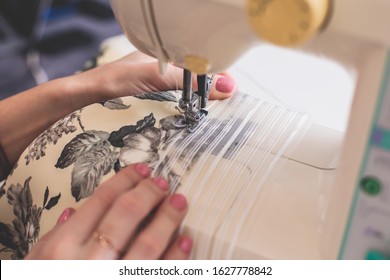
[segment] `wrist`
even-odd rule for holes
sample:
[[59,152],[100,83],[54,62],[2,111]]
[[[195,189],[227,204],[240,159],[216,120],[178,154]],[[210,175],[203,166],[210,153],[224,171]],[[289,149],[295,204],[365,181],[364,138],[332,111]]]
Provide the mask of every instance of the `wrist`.
[[84,75],[87,73],[81,73],[59,79],[58,81],[60,85],[63,90],[62,94],[66,96],[66,100],[67,104],[65,107],[67,108],[67,114],[77,110],[94,103],[104,100],[105,95],[101,88],[99,88],[99,82],[91,75]]
[[86,95],[90,96],[89,103],[103,101],[126,96],[132,96],[147,92],[160,90],[166,88],[165,79],[161,77],[156,63],[135,63],[132,61],[125,58],[105,65],[103,65],[83,73],[81,73],[79,77],[83,84]]

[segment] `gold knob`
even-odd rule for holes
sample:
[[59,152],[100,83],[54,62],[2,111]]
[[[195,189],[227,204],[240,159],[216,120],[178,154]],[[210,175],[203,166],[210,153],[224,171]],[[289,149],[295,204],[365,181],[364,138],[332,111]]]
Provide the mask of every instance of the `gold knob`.
[[208,60],[202,57],[197,56],[193,55],[187,55],[184,60],[185,68],[190,71],[199,75],[207,74],[211,67]]
[[331,8],[331,0],[247,0],[247,12],[251,26],[260,38],[275,44],[285,46],[295,46],[303,43],[313,37],[319,31],[329,15]]

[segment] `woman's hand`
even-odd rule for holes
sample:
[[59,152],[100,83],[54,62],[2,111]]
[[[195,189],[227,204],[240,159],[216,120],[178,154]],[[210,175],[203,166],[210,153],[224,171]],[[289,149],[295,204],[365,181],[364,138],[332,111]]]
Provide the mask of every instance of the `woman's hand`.
[[[159,72],[156,60],[140,53],[135,52],[117,61],[103,65],[88,71],[68,77],[56,79],[6,99],[0,102],[0,147],[3,147],[5,164],[0,161],[0,181],[8,175],[9,171],[29,144],[40,134],[61,118],[88,105],[120,97],[158,91],[173,90],[177,88],[182,89],[183,70],[169,64],[167,73],[163,76]],[[222,99],[230,97],[234,92],[236,88],[235,82],[228,74],[224,73],[214,77],[209,99]],[[194,78],[194,89],[198,86]]]
[[65,210],[55,227],[41,239],[27,256],[26,259],[173,259],[187,259],[191,251],[192,241],[188,236],[174,236],[187,211],[187,203],[185,197],[179,194],[170,195],[167,181],[162,178],[151,178],[149,168],[143,164],[135,164],[122,169],[119,173],[97,188],[96,192],[75,212],[70,209]]
[[[94,91],[103,94],[105,100],[131,95],[135,95],[147,92],[154,92],[168,90],[182,89],[183,85],[183,70],[172,65],[168,65],[167,72],[163,75],[159,73],[157,60],[151,57],[136,51],[114,62],[106,64],[86,72],[78,75],[83,84],[93,83],[99,88]],[[210,93],[210,99],[224,99],[232,96],[236,88],[236,84],[232,77],[227,73],[223,73],[215,75]],[[197,89],[196,75],[193,75],[193,81],[194,89]]]

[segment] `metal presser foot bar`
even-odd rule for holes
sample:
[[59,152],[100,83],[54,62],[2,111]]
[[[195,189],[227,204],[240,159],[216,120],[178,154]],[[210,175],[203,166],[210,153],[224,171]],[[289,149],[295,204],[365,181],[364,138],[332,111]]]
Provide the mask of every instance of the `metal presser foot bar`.
[[183,81],[183,90],[182,97],[179,101],[179,105],[178,108],[179,112],[183,114],[185,123],[183,126],[186,126],[191,132],[195,130],[197,126],[201,123],[208,114],[208,111],[204,108],[206,108],[209,97],[213,76],[209,77],[208,75],[197,75],[198,91],[193,93],[192,74],[189,70],[184,70]]

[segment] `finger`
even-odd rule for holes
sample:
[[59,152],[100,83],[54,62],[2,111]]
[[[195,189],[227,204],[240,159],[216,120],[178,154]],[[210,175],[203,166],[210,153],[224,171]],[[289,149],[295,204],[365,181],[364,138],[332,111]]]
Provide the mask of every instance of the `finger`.
[[[229,73],[223,72],[225,73],[216,74],[214,75],[211,88],[210,89],[210,94],[209,99],[212,100],[222,100],[230,97],[233,95],[237,88],[236,82],[235,81]],[[197,79],[197,75],[194,74],[192,78],[193,78],[193,87],[194,91],[198,91]],[[182,70],[180,73],[183,74]]]
[[187,260],[189,257],[192,249],[193,243],[192,238],[191,238],[187,236],[180,236],[175,239],[175,240],[169,247],[163,256],[162,259],[167,260]]
[[66,208],[61,214],[58,219],[57,221],[57,225],[62,224],[63,224],[75,213],[75,209],[71,208]]
[[[210,100],[220,100],[228,98],[232,96],[237,89],[237,85],[235,81],[229,73],[221,73],[214,76],[212,85],[210,91]],[[174,66],[170,65],[168,69],[168,75],[160,75],[160,79],[166,83],[159,88],[170,89],[174,89],[176,86],[181,89],[183,88],[183,70]],[[192,77],[192,82],[194,91],[197,91],[197,75],[193,74]]]
[[101,246],[101,240],[90,238],[86,245],[86,251],[91,252],[84,258],[103,259],[111,259],[120,256],[122,251],[125,251],[129,242],[140,224],[157,205],[168,195],[169,187],[168,182],[161,177],[152,179],[151,178],[143,180],[133,189],[125,193],[116,200],[113,205],[97,228],[95,235],[103,235],[110,244],[107,246]]
[[157,259],[161,257],[168,246],[172,236],[175,232],[186,214],[187,208],[187,202],[184,196],[179,194],[175,194],[165,200],[158,210],[155,216],[145,229],[140,234],[135,240],[129,251],[124,257],[124,259]]
[[25,259],[32,259],[36,258],[34,257],[39,255],[42,250],[51,239],[55,232],[59,230],[60,226],[61,225],[65,223],[75,212],[76,211],[72,208],[66,208],[61,214],[58,219],[56,225],[44,235],[42,236],[26,257]]
[[237,86],[235,80],[227,73],[221,73],[223,74],[218,74],[214,76],[213,83],[210,92],[210,99],[213,100],[220,100],[228,98],[232,96],[236,90]]
[[[212,85],[210,89],[210,94],[209,99],[212,100],[222,100],[228,98],[232,96],[236,90],[237,86],[235,81],[231,76],[230,74],[226,73],[221,73],[219,74],[215,74],[213,78]],[[198,91],[197,79],[197,75],[194,74],[192,77],[193,83],[193,87],[194,91]],[[183,75],[183,71],[176,71],[177,74],[181,74],[181,80]],[[182,82],[180,85],[182,89]]]
[[122,194],[129,190],[134,188],[141,180],[150,176],[150,170],[145,164],[134,164],[123,169],[113,177],[97,188],[95,192],[78,210],[67,223],[62,225],[62,233],[66,232],[66,237],[62,235],[57,238],[69,240],[69,244],[80,245],[84,243],[91,236],[99,222],[117,198]]

